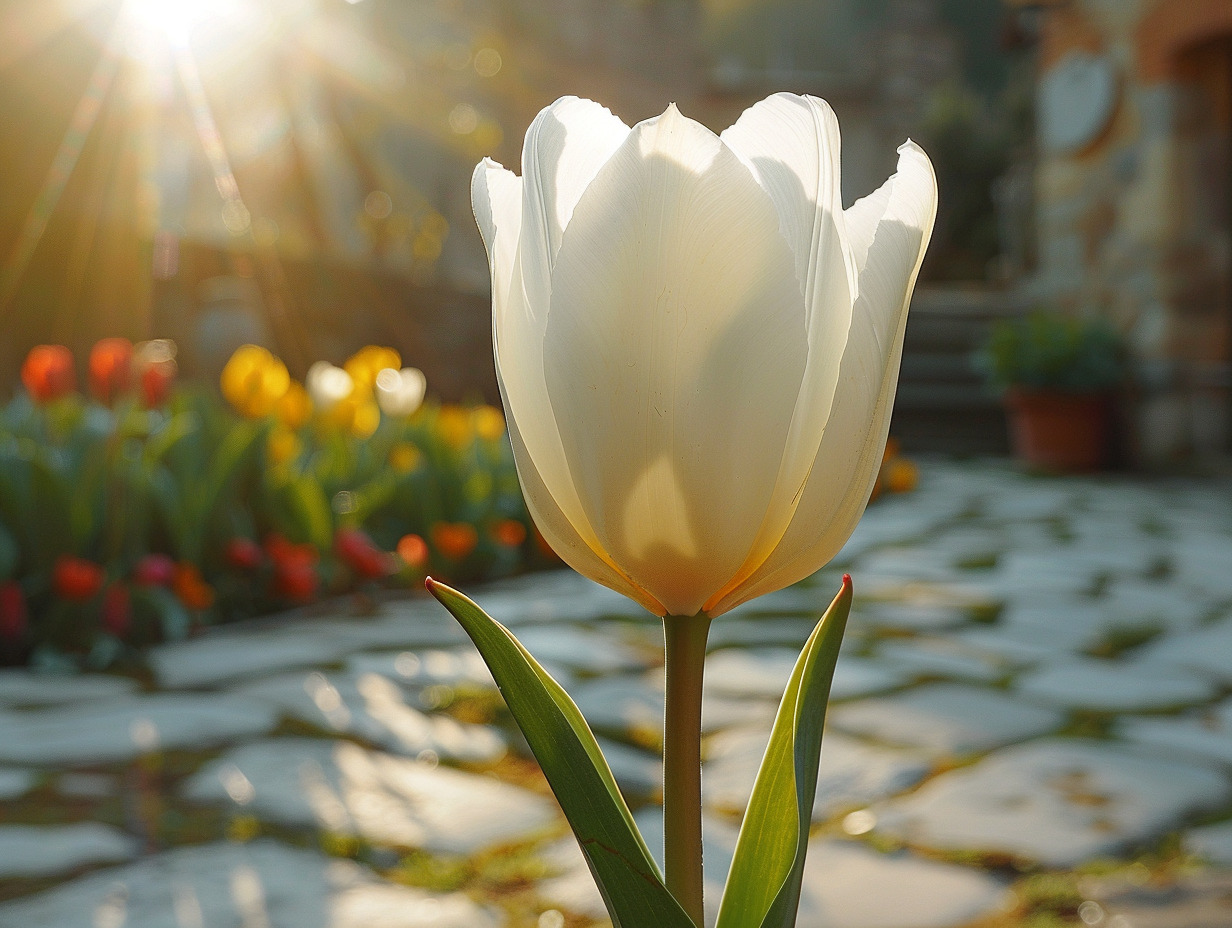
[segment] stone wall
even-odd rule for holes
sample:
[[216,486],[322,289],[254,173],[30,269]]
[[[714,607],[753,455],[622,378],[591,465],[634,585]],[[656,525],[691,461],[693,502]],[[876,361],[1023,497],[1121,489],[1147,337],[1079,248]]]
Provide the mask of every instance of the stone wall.
[[1047,14],[1041,30],[1037,108],[1039,135],[1036,214],[1040,260],[1037,274],[1027,287],[1034,299],[1074,312],[1102,313],[1115,321],[1126,334],[1135,363],[1133,406],[1136,458],[1149,465],[1228,449],[1232,406],[1229,402],[1229,341],[1232,334],[1232,230],[1232,4],[1224,0],[1077,0]]

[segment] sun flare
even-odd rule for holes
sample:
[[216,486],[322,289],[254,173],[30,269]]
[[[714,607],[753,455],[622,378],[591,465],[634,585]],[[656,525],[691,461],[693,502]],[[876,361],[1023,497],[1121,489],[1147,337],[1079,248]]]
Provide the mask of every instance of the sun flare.
[[214,19],[225,18],[236,13],[236,0],[127,0],[126,12],[134,23],[151,31],[163,34],[175,45],[183,45],[187,43],[193,31],[204,22]]

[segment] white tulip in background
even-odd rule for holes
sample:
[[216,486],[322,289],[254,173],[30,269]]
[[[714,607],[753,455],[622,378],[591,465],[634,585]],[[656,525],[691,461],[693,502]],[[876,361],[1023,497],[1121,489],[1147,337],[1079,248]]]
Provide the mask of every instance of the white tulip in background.
[[779,93],[751,107],[719,137],[674,108],[631,129],[599,104],[566,96],[541,112],[526,134],[521,179],[489,159],[477,166],[472,201],[490,257],[497,370],[522,487],[535,522],[553,548],[575,569],[664,615],[721,614],[746,600],[791,584],[827,564],[849,536],[866,506],[888,434],[910,296],[934,222],[937,193],[931,162],[913,141],[900,147],[898,170],[879,190],[842,210],[838,126],[830,106],[816,98]]
[[326,361],[318,361],[311,365],[305,378],[305,385],[315,409],[322,414],[326,414],[351,395],[353,388],[353,380],[345,370]]
[[426,378],[422,371],[416,368],[404,368],[400,370],[385,368],[378,373],[375,382],[377,402],[384,415],[400,418],[410,417],[422,404],[426,393]]

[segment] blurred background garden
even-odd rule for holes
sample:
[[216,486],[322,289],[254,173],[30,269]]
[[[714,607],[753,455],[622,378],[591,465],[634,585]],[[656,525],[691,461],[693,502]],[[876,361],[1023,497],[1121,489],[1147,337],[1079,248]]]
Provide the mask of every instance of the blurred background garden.
[[[842,125],[844,205],[874,190],[894,168],[896,146],[914,137],[936,164],[941,210],[911,311],[890,443],[866,524],[835,565],[856,575],[857,603],[830,760],[838,769],[815,809],[817,856],[862,889],[835,898],[819,873],[800,925],[868,928],[1228,925],[1232,722],[1232,508],[1232,4],[1200,0],[0,0],[0,668],[0,925],[582,926],[602,923],[587,882],[489,679],[455,629],[421,598],[427,574],[488,595],[597,722],[638,815],[655,810],[662,651],[648,616],[563,572],[522,503],[493,371],[488,262],[470,210],[470,171],[486,155],[518,171],[523,134],[537,111],[564,93],[597,99],[631,125],[673,103],[717,132],[767,94],[783,89],[827,98]],[[716,626],[709,755],[719,770],[708,810],[721,863],[774,691],[838,575],[831,571]],[[948,832],[910,802],[954,773],[993,767],[1019,745],[1034,816]],[[1132,893],[1154,885],[1196,898],[1197,921],[1165,921]],[[1190,757],[1188,767],[1138,769],[1117,752],[1127,745]]]

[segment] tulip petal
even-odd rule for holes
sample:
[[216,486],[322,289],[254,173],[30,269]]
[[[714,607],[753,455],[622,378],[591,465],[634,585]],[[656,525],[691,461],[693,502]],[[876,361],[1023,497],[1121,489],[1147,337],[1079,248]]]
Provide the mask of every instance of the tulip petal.
[[[591,178],[605,154],[595,141],[628,134],[628,129],[601,106],[567,97],[542,112],[529,133],[525,159],[533,179],[551,186],[545,191],[531,189],[529,184],[487,158],[476,167],[472,181],[472,206],[489,254],[493,295],[493,338],[498,382],[509,421],[519,423],[518,440],[514,442],[515,459],[525,487],[537,486],[532,512],[544,535],[565,560],[588,577],[614,587],[650,608],[655,604],[641,591],[635,591],[594,551],[588,559],[577,545],[597,549],[570,480],[544,386],[542,363],[542,330],[547,313],[550,255],[544,250],[550,237],[559,240],[559,228],[549,234],[543,218],[550,215],[553,223],[566,224],[581,191],[579,177]],[[524,217],[536,227],[523,235]]]
[[692,615],[744,562],[772,494],[806,360],[804,305],[772,202],[746,168],[715,135],[670,107],[662,116],[639,124],[596,176],[579,201],[563,237],[552,279],[552,297],[542,348],[548,393],[573,482],[600,548],[673,614]]
[[928,157],[910,140],[899,149],[898,171],[876,192],[853,205],[847,212],[854,253],[860,268],[860,286],[848,348],[843,357],[839,391],[810,476],[793,519],[778,548],[744,585],[728,594],[709,611],[715,616],[755,597],[792,584],[824,566],[846,542],[866,506],[886,442],[897,382],[910,299],[935,220],[937,196],[935,177]]
[[[522,271],[529,283],[548,282],[564,231],[582,194],[603,165],[629,134],[629,128],[606,108],[590,100],[567,96],[559,99],[538,114],[528,129],[523,150],[522,170],[524,199],[523,214]],[[541,292],[528,290],[533,302],[546,312],[548,290]]]
[[494,319],[503,311],[510,285],[522,223],[522,180],[493,160],[486,158],[477,165],[472,178],[472,207],[488,254],[493,280]]
[[778,93],[750,107],[721,137],[749,168],[775,205],[783,235],[795,255],[795,268],[804,295],[808,322],[808,362],[782,457],[777,485],[756,539],[740,571],[706,605],[707,609],[753,574],[779,544],[793,516],[831,414],[843,354],[851,328],[853,300],[858,289],[855,262],[847,245],[841,201],[840,136],[837,119],[829,105],[819,98]]
[[507,425],[523,495],[535,525],[556,554],[577,572],[633,600],[660,617],[667,612],[664,606],[620,572],[615,565],[595,552],[581,536],[563,512],[547,487],[527,452],[515,419],[509,418]]

